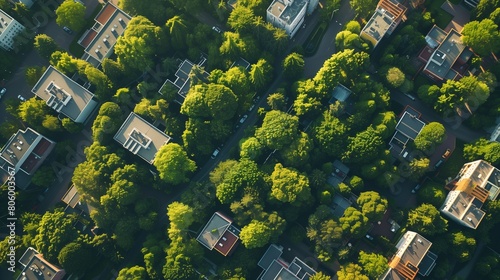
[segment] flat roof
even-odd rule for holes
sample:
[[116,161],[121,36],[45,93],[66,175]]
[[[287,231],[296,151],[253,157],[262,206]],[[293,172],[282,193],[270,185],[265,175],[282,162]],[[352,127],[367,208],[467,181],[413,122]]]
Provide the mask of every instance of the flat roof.
[[73,208],[77,205],[80,200],[80,197],[76,188],[73,184],[64,195],[61,200],[67,204],[69,206]]
[[[225,256],[229,255],[229,254],[235,246],[237,242],[239,239],[239,232],[241,232],[234,227],[235,226],[230,225],[229,227],[224,233],[216,244],[214,248],[216,250],[220,253]],[[238,230],[237,231],[237,234],[235,234],[234,229]],[[234,228],[232,232],[230,228]]]
[[377,8],[372,16],[368,22],[364,27],[361,32],[366,34],[372,38],[378,43],[385,35],[388,31],[394,21],[392,20],[393,16],[383,9]]
[[281,248],[274,244],[271,244],[266,251],[259,261],[258,266],[265,270],[269,268],[273,262],[275,260],[279,258],[283,252],[282,253],[282,248]]
[[[424,69],[426,71],[430,72],[435,76],[443,80],[446,79],[452,79],[456,77],[457,73],[451,69],[454,64],[466,48],[466,47],[462,42],[460,33],[453,29],[451,29],[446,36],[435,50],[431,56]],[[428,34],[429,38],[433,38],[431,36],[437,37],[440,32],[436,31],[439,27],[435,27],[430,31],[435,34]]]
[[[292,23],[298,15],[304,6],[306,6],[308,2],[307,0],[291,0],[287,1],[281,0],[274,0],[268,8],[268,12],[272,14],[274,17],[279,18],[283,21],[287,23],[288,25]],[[292,2],[288,5],[286,3],[288,2]]]
[[167,135],[151,124],[143,119],[138,115],[133,112],[131,112],[113,138],[125,148],[131,152],[139,156],[149,163],[152,164],[159,149],[170,141],[171,137]]
[[94,94],[83,87],[55,68],[51,65],[50,65],[39,80],[35,85],[32,90],[33,93],[42,99],[46,101],[47,105],[57,111],[65,115],[74,121],[76,121],[80,115],[92,101]]
[[[162,90],[167,83],[172,85],[178,89],[178,94],[181,100],[175,99],[178,103],[182,104],[188,93],[190,89],[191,85],[189,76],[195,64],[189,60],[185,58],[179,65],[178,69],[175,74],[176,78],[174,81],[167,79],[164,83],[159,90],[160,95]],[[203,79],[208,79],[210,74],[204,70],[203,70],[201,74]],[[203,56],[201,62],[196,65],[202,67],[206,60]]]
[[198,242],[199,242],[206,247],[211,250],[213,249],[222,238],[230,226],[232,222],[231,220],[220,213],[219,212],[215,212],[200,233],[197,238]]
[[348,99],[352,92],[352,91],[348,89],[348,88],[341,84],[339,84],[333,89],[331,98],[329,101],[330,104],[334,104],[337,99],[340,102],[344,102]]
[[[57,273],[63,273],[60,277],[64,276],[64,271],[58,268],[43,258],[43,256],[30,247],[26,252],[31,258],[27,261],[23,270],[21,274],[16,278],[19,280],[43,279],[50,280],[54,278]],[[23,261],[26,259],[22,257]],[[37,252],[34,254],[32,253]]]
[[11,16],[1,9],[0,10],[0,34],[3,33],[12,22],[14,20]]
[[92,41],[86,45],[85,52],[95,59],[100,62],[105,58],[109,56],[119,36],[123,35],[128,24],[131,19],[131,17],[126,13],[112,4],[111,2],[107,2],[95,19],[96,23],[92,29],[97,33],[95,35],[91,34],[87,36],[93,36],[93,39],[85,39],[82,41]]
[[458,190],[454,190],[449,192],[441,209],[442,213],[448,216],[452,216],[461,221],[466,226],[474,229],[478,226],[482,219],[486,215],[484,211],[480,209],[482,203],[476,199],[470,194]]
[[15,166],[21,161],[23,161],[26,154],[28,152],[31,145],[34,144],[40,135],[35,131],[28,127],[25,131],[19,130],[9,139],[3,148],[0,154],[2,157],[4,159],[12,165]]
[[500,170],[496,168],[489,163],[483,160],[477,160],[477,161],[466,163],[458,173],[457,178],[461,181],[465,179],[470,179],[473,186],[477,186],[482,188],[488,191],[488,196],[490,200],[494,200],[498,197],[500,185]]
[[396,126],[396,130],[400,132],[404,135],[413,140],[416,138],[425,125],[425,123],[419,119],[418,118],[417,116],[413,115],[407,111],[405,111],[403,115],[399,121]]

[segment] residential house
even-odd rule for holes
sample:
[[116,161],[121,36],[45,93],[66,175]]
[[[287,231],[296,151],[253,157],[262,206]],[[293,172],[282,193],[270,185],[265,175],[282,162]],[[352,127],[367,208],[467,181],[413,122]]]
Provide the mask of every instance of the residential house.
[[22,271],[16,279],[19,280],[62,280],[66,273],[64,269],[61,269],[44,259],[42,254],[41,254],[33,248],[29,247],[21,257],[18,261],[22,266]]
[[132,111],[117,132],[114,137],[115,140],[132,153],[139,156],[150,164],[153,164],[156,155],[159,149],[170,141],[171,137],[167,135]]
[[201,70],[199,79],[207,80],[210,74],[202,69],[202,68],[206,61],[205,57],[201,57],[200,62],[196,64],[187,59],[181,62],[175,74],[176,79],[173,81],[169,79],[166,80],[159,90],[160,95],[164,93],[168,86],[173,86],[177,91],[177,97],[174,101],[182,105],[188,93],[191,86],[191,79],[190,75],[195,65]]
[[25,27],[12,17],[4,11],[0,9],[0,47],[7,51],[14,50],[14,38],[19,34],[25,30]]
[[56,143],[54,142],[30,128],[25,129],[27,130],[19,130],[9,139],[0,152],[0,171],[2,182],[2,184],[9,181],[9,177],[12,177],[12,173],[15,173],[15,186],[21,189],[27,189],[32,177],[54,148]]
[[110,57],[113,52],[114,45],[115,45],[118,38],[123,35],[128,24],[132,17],[107,0],[106,3],[95,18],[95,23],[91,29],[87,30],[79,40],[78,43],[85,48],[85,54],[81,57],[95,66],[99,66],[102,62],[104,58]]
[[65,203],[67,205],[64,210],[68,213],[82,213],[82,212],[90,216],[91,211],[95,208],[91,206],[91,205],[87,203],[82,201],[79,193],[74,184],[71,185],[71,186],[63,196],[60,200]]
[[420,119],[420,113],[409,106],[405,108],[405,109],[396,126],[396,131],[389,143],[390,147],[389,150],[395,155],[402,155],[405,159],[409,153],[407,149],[408,142],[415,140],[415,139],[424,127],[425,123]]
[[426,64],[421,72],[431,79],[437,82],[443,82],[447,80],[457,80],[461,78],[467,69],[467,63],[473,54],[471,50],[462,43],[461,34],[453,28],[447,32],[436,26],[434,26],[425,37],[427,44],[419,55],[419,59]]
[[389,262],[389,268],[384,275],[378,278],[382,280],[396,280],[405,279],[412,280],[416,278],[418,274],[422,276],[428,276],[436,265],[437,255],[430,251],[432,243],[418,233],[411,231],[407,231],[398,242],[396,246],[397,251]]
[[466,163],[459,172],[457,176],[447,184],[446,188],[451,189],[446,198],[440,210],[443,215],[460,224],[469,228],[476,229],[486,214],[481,208],[487,199],[493,200],[497,199],[500,188],[500,170],[483,160],[477,160],[477,161]]
[[52,66],[49,66],[42,76],[32,89],[33,94],[46,101],[46,104],[60,114],[68,118],[77,123],[85,123],[91,114],[97,107],[97,102],[94,98],[94,94],[64,74]]
[[233,225],[231,219],[219,212],[215,212],[207,223],[203,228],[197,238],[197,241],[210,250],[214,249],[220,253],[224,256],[228,256],[232,254],[237,245],[239,238],[240,230]]
[[390,36],[402,20],[403,21],[407,20],[405,15],[407,8],[396,0],[380,0],[374,13],[368,22],[361,31],[360,37],[368,41],[372,44],[374,48],[378,45],[384,36]]
[[353,115],[354,113],[354,103],[351,98],[352,96],[352,91],[345,86],[341,84],[338,84],[333,90],[331,94],[331,97],[329,101],[329,104],[334,104],[338,101],[339,103],[343,105],[343,112],[347,113],[349,115]]
[[[274,0],[268,8],[266,15],[267,22],[269,22],[274,26],[278,28],[284,29],[287,35],[291,38],[295,35],[302,25],[303,24],[309,2],[309,0]],[[315,1],[317,5],[317,1]]]
[[277,279],[298,280],[307,280],[317,272],[300,259],[296,257],[289,263],[282,258],[283,251],[283,247],[271,244],[259,261],[257,265],[263,269],[263,270],[257,279],[260,280],[273,280]]

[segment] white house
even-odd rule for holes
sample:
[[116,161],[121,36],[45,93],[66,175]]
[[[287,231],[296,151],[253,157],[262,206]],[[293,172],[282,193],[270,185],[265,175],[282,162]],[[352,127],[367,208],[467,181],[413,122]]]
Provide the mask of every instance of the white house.
[[0,47],[8,51],[14,49],[14,39],[16,35],[17,35],[26,28],[16,20],[14,19],[4,11],[0,9]]
[[309,0],[274,0],[268,8],[267,11],[267,21],[271,23],[274,26],[285,30],[287,34],[292,38],[300,28],[304,20],[309,2]]

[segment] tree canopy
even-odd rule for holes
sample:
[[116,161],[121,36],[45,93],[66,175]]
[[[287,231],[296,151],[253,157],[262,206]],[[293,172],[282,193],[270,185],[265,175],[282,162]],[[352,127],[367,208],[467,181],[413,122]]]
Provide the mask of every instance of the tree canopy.
[[66,26],[75,31],[75,32],[79,32],[84,26],[86,22],[85,19],[85,6],[78,2],[71,0],[65,0],[55,11],[57,16],[56,21],[59,26]]
[[465,24],[461,33],[462,35],[462,40],[465,45],[469,46],[478,54],[482,56],[486,56],[493,52],[494,53],[500,51],[500,32],[497,25],[490,19],[484,19],[481,21],[472,21]]
[[189,181],[187,175],[192,172],[196,170],[196,165],[194,161],[189,158],[184,150],[179,144],[173,143],[168,143],[160,148],[157,153],[154,160],[154,166],[158,169],[160,178],[169,184],[176,185]]
[[448,223],[448,221],[441,216],[439,210],[433,205],[424,203],[414,209],[410,210],[408,217],[408,228],[417,230],[422,234],[431,236],[440,233],[446,232]]
[[421,150],[425,152],[430,152],[434,149],[445,140],[446,132],[445,128],[441,123],[435,122],[431,122],[424,127],[417,136],[414,141],[416,147]]
[[283,164],[277,163],[271,176],[272,184],[270,196],[275,199],[282,202],[287,202],[298,206],[307,201],[311,199],[311,196],[308,177],[304,175],[293,169],[283,167]]
[[377,192],[373,191],[369,191],[365,192],[362,192],[357,199],[357,203],[361,209],[362,213],[369,219],[373,221],[378,220],[382,217],[388,207],[388,203],[386,199],[381,197]]
[[259,142],[272,149],[276,149],[280,150],[293,141],[298,135],[298,118],[277,110],[274,110],[267,112],[264,118],[262,126],[256,130],[255,135]]

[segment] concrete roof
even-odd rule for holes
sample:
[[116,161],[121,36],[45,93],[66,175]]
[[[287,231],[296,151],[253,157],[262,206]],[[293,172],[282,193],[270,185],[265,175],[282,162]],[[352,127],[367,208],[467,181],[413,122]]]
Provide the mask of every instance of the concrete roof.
[[378,4],[377,8],[372,16],[368,22],[361,31],[361,37],[368,40],[376,47],[380,41],[386,34],[390,35],[397,26],[403,17],[406,11],[406,7],[405,7],[396,1],[390,0],[381,0]]
[[43,258],[43,255],[39,254],[36,250],[31,247],[30,246],[20,259],[19,261],[24,267],[21,274],[20,273],[16,280],[47,280],[54,279],[57,273],[58,276],[57,279],[61,279],[65,274],[64,270],[60,269]]
[[473,196],[465,192],[459,191],[454,190],[449,192],[440,210],[443,214],[447,216],[452,217],[457,220],[462,224],[470,228],[476,229],[485,215],[485,211],[481,210],[482,203]]
[[333,90],[331,99],[329,101],[330,104],[334,104],[337,99],[340,102],[344,102],[348,99],[352,92],[352,91],[343,85],[342,84],[338,84]]
[[259,261],[258,264],[264,271],[261,274],[258,279],[261,280],[273,280],[277,279],[288,280],[305,280],[309,279],[312,275],[316,274],[316,271],[310,267],[296,256],[289,264],[281,259],[282,251],[283,248],[278,246],[274,244],[271,244]]
[[231,220],[219,212],[215,212],[197,237],[197,241],[199,242],[210,250],[216,250],[225,256],[229,255],[236,246],[237,241],[238,243],[240,230],[233,226]]
[[6,29],[11,23],[14,19],[11,16],[1,9],[0,10],[0,34],[4,32]]
[[[308,4],[308,0],[274,0],[268,8],[268,12],[274,16],[274,17],[279,18],[283,21],[287,23],[288,25],[292,23],[298,15],[301,10],[304,6]],[[287,6],[287,2],[289,3]]]
[[94,105],[96,101],[93,101],[94,94],[83,87],[61,72],[51,65],[50,65],[42,76],[32,89],[33,93],[42,99],[46,101],[47,105],[58,112],[63,114],[76,122],[81,114],[90,104]]
[[138,115],[132,112],[131,112],[113,138],[119,143],[122,144],[124,148],[139,156],[149,163],[152,164],[159,149],[170,141],[171,137],[167,135],[151,124],[143,119]]

